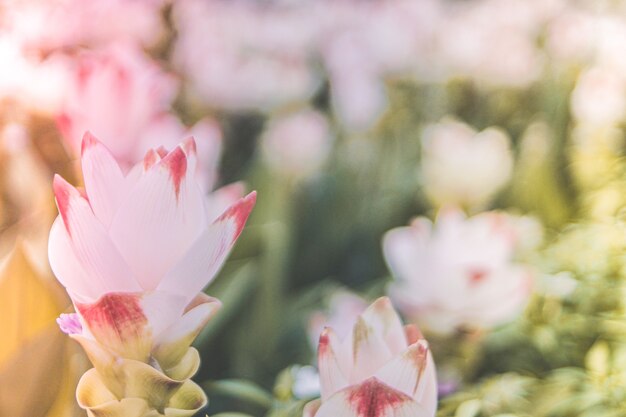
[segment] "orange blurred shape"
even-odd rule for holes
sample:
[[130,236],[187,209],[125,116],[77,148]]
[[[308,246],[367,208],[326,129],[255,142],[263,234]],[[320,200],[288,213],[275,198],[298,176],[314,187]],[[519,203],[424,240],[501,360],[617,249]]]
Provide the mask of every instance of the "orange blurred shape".
[[69,369],[70,352],[66,337],[58,328],[55,321],[66,303],[51,279],[47,280],[37,272],[22,245],[18,244],[0,267],[0,416],[23,417],[66,417],[73,416],[73,389],[75,382]]

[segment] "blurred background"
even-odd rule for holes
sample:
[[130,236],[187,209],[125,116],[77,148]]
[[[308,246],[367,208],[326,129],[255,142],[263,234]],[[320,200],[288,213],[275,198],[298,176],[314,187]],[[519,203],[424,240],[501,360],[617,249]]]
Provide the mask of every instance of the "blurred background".
[[[225,307],[195,342],[204,360],[196,379],[210,396],[209,414],[231,411],[257,416],[298,416],[304,401],[316,396],[314,361],[317,335],[324,323],[351,319],[373,298],[390,293],[393,278],[381,244],[385,232],[406,225],[418,215],[435,220],[440,210],[455,207],[471,217],[499,210],[517,233],[515,253],[506,262],[524,265],[532,276],[532,290],[515,316],[491,326],[457,326],[445,335],[426,329],[440,373],[440,416],[623,416],[626,412],[626,336],[624,207],[626,192],[626,3],[621,1],[509,0],[0,0],[0,256],[4,259],[0,272],[0,417],[81,417],[73,397],[77,378],[90,366],[78,347],[57,329],[55,318],[72,307],[47,264],[47,235],[57,212],[51,190],[52,175],[58,172],[74,184],[82,182],[78,162],[81,136],[87,129],[105,143],[127,170],[151,147],[172,147],[186,136],[195,135],[200,155],[199,180],[208,192],[224,186],[259,190],[258,204],[228,264],[206,292],[222,300]],[[443,248],[441,264],[455,264],[467,251]],[[400,308],[407,322],[414,319],[406,308]]]

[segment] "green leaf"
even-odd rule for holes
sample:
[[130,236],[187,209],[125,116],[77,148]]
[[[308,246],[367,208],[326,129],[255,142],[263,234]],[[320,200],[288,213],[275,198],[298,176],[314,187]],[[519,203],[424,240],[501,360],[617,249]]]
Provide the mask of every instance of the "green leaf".
[[268,409],[272,406],[273,398],[271,394],[262,388],[250,381],[235,379],[228,379],[230,380],[211,381],[203,383],[203,386],[209,395],[214,394],[222,395],[232,397],[245,402],[259,406],[263,408]]

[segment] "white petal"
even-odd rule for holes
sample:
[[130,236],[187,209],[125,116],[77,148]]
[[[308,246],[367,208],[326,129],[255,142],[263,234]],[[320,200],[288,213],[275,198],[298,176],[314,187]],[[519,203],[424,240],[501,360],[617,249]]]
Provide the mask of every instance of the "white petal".
[[141,302],[141,306],[150,326],[152,337],[156,339],[159,335],[182,317],[187,303],[184,297],[174,294],[158,291],[154,291],[143,296]]
[[89,275],[85,271],[75,254],[70,240],[60,215],[53,223],[50,233],[48,248],[48,254],[50,263],[52,270],[59,281],[67,290],[81,298],[85,301],[94,301],[108,289],[100,281],[88,279]]
[[306,404],[303,410],[303,416],[301,417],[315,417],[318,410],[321,405],[321,401],[318,399],[309,402]]
[[[133,274],[110,239],[101,223],[96,219],[88,202],[80,194],[77,190],[60,177],[56,176],[54,182],[54,189],[58,207],[67,233],[65,238],[57,229],[50,245],[61,245],[50,249],[51,255],[58,271],[69,273],[64,279],[75,284],[79,280],[76,274],[80,272],[80,267],[60,266],[61,259],[65,256],[68,262],[79,261],[85,274],[82,279],[89,282],[80,288],[90,285],[94,286],[90,293],[93,297],[97,290],[99,295],[109,292],[132,292],[141,290]],[[66,237],[70,242],[75,258],[68,256],[69,250],[65,241]],[[78,290],[75,292],[88,296],[87,292]]]
[[88,132],[83,136],[81,162],[86,191],[91,206],[95,215],[106,228],[110,225],[114,215],[127,191],[125,178],[119,166],[112,155],[105,146]]
[[375,374],[377,378],[388,385],[414,398],[416,394],[420,380],[426,368],[428,355],[428,344],[423,340],[421,340],[412,345],[402,354],[396,357],[388,363]]
[[256,200],[256,195],[254,191],[229,208],[225,213],[206,229],[193,245],[174,267],[167,273],[158,287],[159,290],[185,295],[189,301],[211,281],[221,267],[241,232]]
[[434,416],[437,410],[438,392],[438,387],[435,364],[431,353],[429,350],[427,360],[426,367],[420,379],[416,393],[414,397],[428,413],[429,416]]
[[403,325],[400,318],[393,307],[388,297],[381,297],[369,306],[361,316],[368,325],[384,339],[392,355],[397,355],[406,350],[408,345]]
[[199,304],[187,307],[188,309],[180,319],[162,332],[156,336],[155,347],[153,354],[161,366],[166,370],[177,365],[188,350],[190,345],[206,324],[216,313],[221,308],[221,301],[202,294],[197,297]]
[[177,147],[164,158],[150,168],[131,191],[128,198],[122,203],[111,224],[110,235],[144,289],[151,290],[157,287],[165,272],[171,269],[184,255],[206,226],[203,197],[192,176],[187,173],[187,156],[181,147]]
[[360,382],[372,376],[385,364],[394,357],[391,353],[381,334],[367,324],[363,318],[360,316],[354,328],[353,338],[354,367],[349,381],[352,383]]
[[432,225],[427,219],[419,218],[412,222],[411,226],[395,228],[389,231],[384,235],[382,244],[386,262],[397,280],[411,280],[413,277],[423,275],[425,267],[428,263],[429,241],[431,234]]
[[326,328],[320,336],[318,348],[318,363],[320,378],[320,385],[321,397],[323,401],[329,398],[331,395],[348,386],[348,378],[342,371],[336,351],[340,343],[332,329]]

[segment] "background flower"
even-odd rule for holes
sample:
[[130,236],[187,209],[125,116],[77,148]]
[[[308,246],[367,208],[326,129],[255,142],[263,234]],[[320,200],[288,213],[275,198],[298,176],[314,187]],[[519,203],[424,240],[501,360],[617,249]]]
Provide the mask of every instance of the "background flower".
[[449,209],[441,211],[434,225],[424,218],[415,219],[410,226],[391,230],[384,236],[383,247],[387,261],[396,279],[389,290],[401,310],[413,320],[436,332],[446,333],[462,327],[474,328],[488,328],[514,319],[521,311],[530,294],[531,274],[528,268],[514,262],[514,255],[517,244],[515,231],[507,218],[499,213],[484,213],[468,219],[459,211]]

